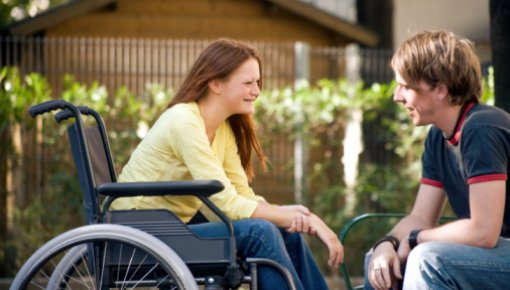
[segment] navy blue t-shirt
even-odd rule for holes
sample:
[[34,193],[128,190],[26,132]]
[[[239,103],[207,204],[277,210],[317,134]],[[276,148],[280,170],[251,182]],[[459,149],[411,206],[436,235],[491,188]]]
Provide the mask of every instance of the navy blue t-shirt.
[[502,110],[495,107],[477,104],[468,106],[460,121],[459,128],[453,139],[447,140],[440,129],[432,127],[429,132],[425,144],[425,149],[422,159],[423,172],[421,182],[427,184],[443,188],[447,194],[449,202],[456,215],[460,218],[470,218],[469,197],[469,184],[480,182],[496,180],[506,180],[506,195],[503,227],[500,235],[510,238],[510,186],[507,176],[509,169],[510,147],[510,115]]

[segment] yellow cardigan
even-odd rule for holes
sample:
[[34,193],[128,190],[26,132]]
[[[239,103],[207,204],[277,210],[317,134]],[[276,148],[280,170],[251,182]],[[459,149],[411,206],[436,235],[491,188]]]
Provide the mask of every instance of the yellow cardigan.
[[[204,120],[201,116],[197,103],[193,102],[184,104],[178,104],[167,110],[161,115],[135,150],[119,177],[119,182],[217,179],[225,185],[224,190],[211,196],[211,201],[227,215],[232,221],[251,217],[260,201],[265,201],[263,197],[256,195],[248,183],[247,177],[241,163],[234,135],[227,121],[223,122],[218,129],[211,145],[207,137]],[[112,209],[147,209],[166,208],[177,214],[184,222],[188,222],[196,213],[203,204],[200,200],[191,196],[159,196],[157,197],[145,197],[123,198],[117,200],[112,204]]]

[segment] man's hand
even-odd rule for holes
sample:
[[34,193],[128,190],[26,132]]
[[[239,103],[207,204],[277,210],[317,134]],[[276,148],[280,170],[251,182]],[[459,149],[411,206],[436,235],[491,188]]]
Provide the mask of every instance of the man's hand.
[[401,242],[397,252],[398,256],[400,261],[406,261],[408,256],[409,256],[411,250],[408,240],[409,242],[409,236],[408,234],[402,242]]
[[[384,242],[377,246],[373,251],[371,260],[368,266],[368,279],[373,288],[377,290],[386,289],[398,286],[397,279],[401,280],[402,279],[400,258],[390,242]],[[400,244],[406,244],[405,242]]]

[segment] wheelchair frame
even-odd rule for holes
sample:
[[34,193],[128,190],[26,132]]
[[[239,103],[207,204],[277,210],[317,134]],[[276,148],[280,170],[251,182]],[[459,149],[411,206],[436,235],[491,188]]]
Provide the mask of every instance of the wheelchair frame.
[[[84,211],[87,225],[63,233],[46,243],[27,260],[16,276],[9,290],[27,289],[37,273],[43,269],[52,258],[62,256],[51,274],[43,274],[49,278],[44,289],[61,289],[68,288],[72,281],[65,275],[76,275],[77,267],[83,265],[90,266],[94,275],[94,288],[111,288],[119,285],[119,273],[126,276],[134,260],[138,268],[150,268],[150,272],[163,272],[167,274],[152,280],[138,277],[132,281],[122,282],[132,286],[148,285],[166,289],[197,289],[198,285],[204,285],[205,289],[235,289],[244,284],[248,284],[251,289],[257,289],[257,265],[263,265],[272,267],[281,273],[287,281],[290,289],[295,289],[292,278],[288,270],[272,260],[257,258],[248,258],[240,264],[236,255],[235,238],[231,222],[207,197],[224,189],[220,181],[212,180],[154,182],[128,182],[118,183],[103,120],[97,112],[87,107],[77,106],[62,100],[52,100],[31,107],[29,113],[33,117],[49,112],[59,110],[54,119],[59,123],[73,117],[74,121],[67,129],[84,199]],[[138,196],[141,195],[149,196],[166,195],[194,195],[213,211],[227,227],[228,237],[211,239],[197,237],[170,211],[157,210],[109,211],[109,206],[116,198]],[[91,156],[89,140],[99,137],[101,142],[99,157]],[[86,129],[82,120],[82,115],[91,115],[98,126]],[[108,269],[118,260],[117,279],[112,274],[103,275],[105,264]],[[106,161],[107,178],[97,172],[97,163],[104,167]],[[190,244],[201,247],[209,252],[199,250],[185,251]],[[128,250],[139,251],[126,258],[117,257]],[[99,210],[101,202],[104,209]],[[212,275],[204,274],[212,271]],[[104,223],[113,221],[115,224]],[[102,203],[102,196],[106,198]]]

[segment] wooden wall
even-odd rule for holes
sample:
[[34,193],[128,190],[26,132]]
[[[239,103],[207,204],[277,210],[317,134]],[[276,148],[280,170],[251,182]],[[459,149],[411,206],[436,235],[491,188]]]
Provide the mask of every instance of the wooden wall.
[[116,4],[99,11],[80,16],[56,25],[47,31],[47,36],[84,36],[154,38],[201,39],[213,39],[221,37],[229,37],[243,40],[266,41],[305,41],[312,45],[329,46],[343,45],[348,41],[330,30],[279,7],[262,0],[118,0]]

